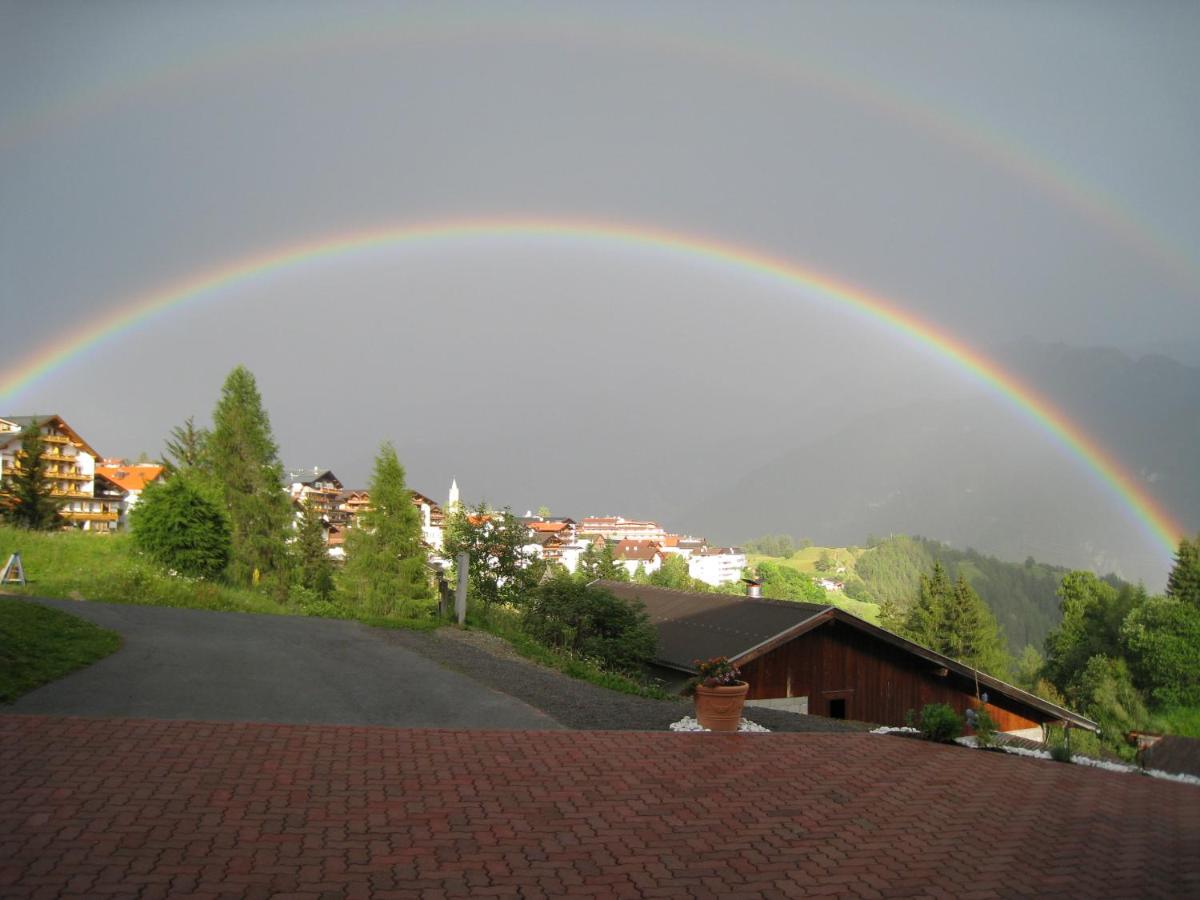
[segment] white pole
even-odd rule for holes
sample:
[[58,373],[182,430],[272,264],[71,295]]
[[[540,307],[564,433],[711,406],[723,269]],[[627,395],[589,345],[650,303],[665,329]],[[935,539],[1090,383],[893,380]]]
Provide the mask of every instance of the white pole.
[[463,552],[458,554],[456,559],[457,579],[457,584],[455,600],[455,610],[457,621],[460,626],[465,624],[467,601],[467,593],[469,558],[469,553]]

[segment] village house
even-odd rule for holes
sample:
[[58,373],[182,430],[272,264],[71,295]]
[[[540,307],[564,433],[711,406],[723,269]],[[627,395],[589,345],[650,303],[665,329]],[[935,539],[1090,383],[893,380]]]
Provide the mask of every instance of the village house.
[[640,568],[643,574],[649,575],[661,568],[663,557],[659,543],[651,541],[623,540],[617,543],[613,550],[613,559],[625,568],[632,577]]
[[[345,531],[359,526],[359,517],[370,508],[370,495],[366,489],[342,490],[340,488],[325,519],[331,527],[329,541],[331,548],[335,546],[334,541],[336,534],[338,548],[344,544]],[[412,501],[419,511],[422,535],[422,540],[433,552],[440,552],[443,546],[445,522],[445,512],[435,501],[418,491],[410,490]]]
[[106,479],[102,482],[101,497],[96,496],[96,462],[102,457],[58,415],[40,416],[7,416],[0,419],[0,494],[4,491],[5,483],[22,468],[20,454],[22,431],[28,427],[38,427],[43,443],[44,479],[53,497],[62,502],[59,512],[65,523],[85,531],[108,532],[117,529],[125,494],[124,489]]
[[314,467],[310,470],[294,470],[285,474],[284,481],[293,500],[309,507],[315,507],[326,519],[332,514],[337,506],[344,486],[331,471]]
[[668,682],[679,686],[696,673],[695,660],[724,656],[739,666],[749,687],[748,703],[825,716],[895,726],[905,725],[910,711],[918,712],[929,703],[946,703],[960,714],[979,705],[982,694],[988,694],[988,710],[1000,731],[1040,741],[1043,725],[1060,724],[1096,731],[1099,726],[1084,717],[828,605],[675,590],[620,582],[594,582],[625,600],[642,603],[659,637],[654,664]]
[[593,544],[603,545],[604,541],[600,538],[588,538],[580,536],[569,543],[564,543],[559,549],[559,562],[569,572],[574,573],[579,567],[581,558]]
[[129,515],[140,499],[145,488],[162,477],[165,469],[161,464],[145,463],[129,463],[122,459],[103,459],[96,466],[96,473],[120,487],[125,493],[119,509],[118,528],[125,529],[129,527]]
[[690,577],[715,587],[740,580],[747,565],[746,555],[737,547],[709,547],[705,546],[690,552],[686,557]]
[[697,538],[690,536],[668,535],[663,544],[663,552],[679,555],[685,558],[689,558],[695,553],[707,547],[707,541],[702,538]]
[[445,521],[445,514],[442,508],[433,500],[419,491],[411,491],[414,504],[418,507],[421,517],[421,524],[423,539],[427,546],[437,552],[441,552],[443,545]]
[[579,534],[600,537],[607,541],[633,540],[638,541],[652,541],[661,545],[665,539],[666,532],[658,523],[651,521],[631,520],[618,516],[614,517],[584,517],[578,524],[577,530]]

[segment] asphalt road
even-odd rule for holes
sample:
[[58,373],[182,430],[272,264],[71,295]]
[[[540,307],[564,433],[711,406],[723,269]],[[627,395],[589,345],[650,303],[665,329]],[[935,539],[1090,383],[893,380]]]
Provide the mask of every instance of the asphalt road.
[[389,632],[346,621],[53,600],[37,600],[118,632],[124,639],[123,647],[108,658],[21,697],[6,711],[54,715],[111,716],[222,721],[380,725],[430,728],[555,729],[563,726],[538,709],[387,639]]

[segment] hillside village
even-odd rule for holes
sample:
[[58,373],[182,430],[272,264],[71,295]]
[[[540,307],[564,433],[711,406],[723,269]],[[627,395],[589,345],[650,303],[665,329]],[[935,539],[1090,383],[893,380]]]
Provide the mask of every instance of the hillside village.
[[[131,463],[126,459],[101,456],[83,436],[58,415],[0,417],[0,488],[20,467],[19,451],[23,429],[37,424],[44,443],[45,475],[53,496],[62,502],[59,512],[67,527],[100,534],[129,528],[129,517],[145,487],[164,476],[165,466],[155,463]],[[655,522],[614,516],[565,517],[537,516],[531,511],[518,518],[528,529],[529,542],[523,549],[527,557],[555,563],[574,573],[587,549],[608,546],[614,560],[632,576],[657,572],[670,555],[686,559],[689,577],[716,588],[740,580],[747,565],[746,555],[738,547],[712,546],[703,538],[671,533]],[[360,526],[360,517],[371,506],[368,490],[346,487],[333,471],[318,468],[286,471],[281,490],[288,492],[298,517],[307,505],[321,514],[330,559],[344,561],[347,532]],[[420,512],[422,533],[431,562],[440,566],[450,563],[441,556],[447,512],[463,506],[457,481],[451,481],[445,506],[420,491],[411,491],[413,502]],[[825,579],[828,589],[836,589],[836,583]]]
[[[514,569],[499,582],[545,563],[521,590],[536,593],[552,572],[580,576],[644,613],[655,635],[640,663],[621,662],[618,669],[648,665],[656,681],[678,691],[695,672],[700,658],[727,657],[752,674],[750,700],[763,707],[899,726],[913,710],[935,701],[964,714],[980,705],[981,684],[991,693],[990,709],[1002,731],[1037,740],[1052,725],[1099,732],[1098,722],[1062,706],[1055,688],[1027,679],[1025,689],[1007,682],[1013,670],[990,614],[961,578],[953,590],[938,563],[930,580],[922,576],[920,592],[941,591],[972,608],[986,618],[973,633],[953,624],[944,640],[913,628],[914,619],[890,619],[883,628],[854,608],[843,593],[846,565],[822,551],[821,579],[797,575],[807,587],[799,593],[760,594],[761,573],[781,572],[758,556],[754,569],[742,548],[710,544],[705,538],[667,531],[660,523],[615,515],[571,517],[529,510],[524,516],[464,503],[458,483],[452,478],[444,505],[426,493],[401,486],[393,502],[402,509],[406,495],[417,513],[420,536],[412,561],[429,567],[417,579],[428,583],[428,569],[449,573],[454,565],[449,544],[451,522],[468,523],[484,536],[477,558],[491,568],[496,527],[503,527],[519,546]],[[0,499],[9,495],[23,464],[22,438],[37,431],[44,486],[57,505],[62,530],[105,536],[127,530],[144,490],[167,477],[169,465],[102,456],[63,416],[9,416],[0,418]],[[284,472],[277,484],[281,529],[299,543],[307,530],[316,542],[316,556],[345,569],[356,537],[371,538],[373,506],[370,490],[346,486],[333,471],[319,467]],[[982,634],[991,644],[962,643],[968,633]],[[572,618],[554,627],[577,628]],[[669,569],[679,578],[655,578]],[[601,554],[608,567],[594,567]]]

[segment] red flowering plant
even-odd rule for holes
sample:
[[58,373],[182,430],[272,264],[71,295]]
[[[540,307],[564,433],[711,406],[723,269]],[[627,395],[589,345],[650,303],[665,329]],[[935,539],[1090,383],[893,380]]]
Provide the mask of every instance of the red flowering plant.
[[731,686],[741,684],[740,671],[727,657],[721,656],[704,661],[697,659],[692,662],[698,673],[691,686],[702,685],[709,688],[721,686]]

